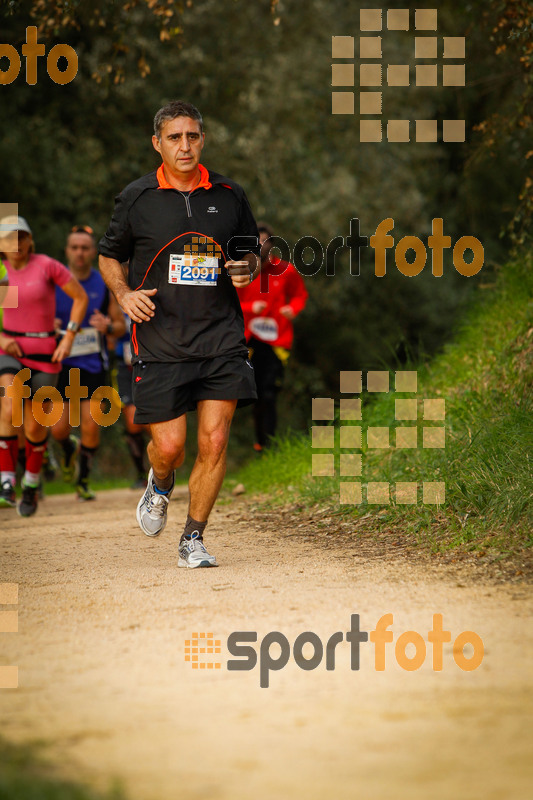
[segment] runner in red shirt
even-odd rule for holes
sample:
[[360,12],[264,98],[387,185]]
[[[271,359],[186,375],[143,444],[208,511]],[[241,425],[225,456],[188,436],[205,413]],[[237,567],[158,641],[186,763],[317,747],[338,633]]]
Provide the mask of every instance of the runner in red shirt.
[[[74,337],[84,316],[88,299],[84,290],[63,264],[43,254],[35,254],[31,229],[23,217],[12,216],[0,220],[0,248],[7,271],[10,285],[18,287],[18,307],[4,309],[4,329],[0,336],[0,387],[3,395],[0,408],[0,507],[15,507],[15,475],[18,452],[17,428],[14,424],[14,402],[9,389],[18,373],[26,367],[29,374],[22,383],[29,383],[30,396],[23,401],[23,424],[26,441],[26,468],[22,483],[22,498],[16,510],[22,516],[31,516],[36,510],[40,472],[49,429],[36,420],[32,412],[31,398],[42,387],[55,387],[62,360],[69,355]],[[56,284],[74,300],[67,332],[57,344],[54,329]],[[51,401],[45,401],[42,407],[45,414],[50,412]]]
[[237,289],[244,317],[246,340],[251,352],[250,359],[255,371],[258,399],[254,406],[254,419],[256,438],[255,449],[260,452],[275,434],[277,422],[276,400],[283,380],[284,369],[293,341],[293,320],[305,307],[308,295],[302,278],[293,264],[271,256],[273,230],[265,223],[258,223],[261,248],[261,272],[259,277],[247,286]]

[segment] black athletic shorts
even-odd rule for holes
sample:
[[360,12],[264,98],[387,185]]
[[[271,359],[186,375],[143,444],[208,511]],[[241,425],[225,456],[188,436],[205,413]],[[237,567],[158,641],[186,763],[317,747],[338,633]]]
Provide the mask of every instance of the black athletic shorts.
[[[82,402],[90,399],[95,390],[102,386],[110,386],[109,376],[105,370],[97,373],[90,372],[82,368],[78,368],[80,372],[79,382],[81,387],[85,387],[89,390],[86,398],[82,398]],[[76,368],[64,366],[59,374],[57,388],[60,393],[63,400],[67,401],[70,399],[65,396],[65,389],[70,383],[70,370]]]
[[256,401],[257,397],[253,367],[245,356],[237,355],[221,356],[210,359],[170,363],[164,362],[139,362],[133,366],[133,402],[136,407],[134,422],[140,424],[161,422],[176,418],[195,409],[199,400],[237,400],[240,407]]

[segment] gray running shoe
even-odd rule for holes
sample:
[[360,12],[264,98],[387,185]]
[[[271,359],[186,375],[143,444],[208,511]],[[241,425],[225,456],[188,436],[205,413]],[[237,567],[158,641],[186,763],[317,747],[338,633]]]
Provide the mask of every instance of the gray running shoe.
[[213,567],[218,566],[216,558],[208,553],[197,531],[195,531],[190,539],[184,539],[180,542],[178,550],[179,556],[178,567],[194,568],[201,567]]
[[136,517],[139,525],[145,534],[152,537],[159,535],[166,525],[168,504],[174,487],[174,482],[168,493],[164,495],[156,492],[154,484],[153,471],[154,470],[150,469],[147,487],[137,506]]

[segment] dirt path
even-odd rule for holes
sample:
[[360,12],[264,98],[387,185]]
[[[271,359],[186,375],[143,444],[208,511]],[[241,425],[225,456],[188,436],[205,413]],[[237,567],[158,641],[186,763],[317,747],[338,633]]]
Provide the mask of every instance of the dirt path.
[[[177,570],[176,542],[186,507],[183,493],[171,503],[169,526],[159,540],[150,540],[138,531],[134,514],[137,495],[127,489],[101,493],[96,503],[80,505],[71,497],[48,497],[33,520],[22,520],[9,511],[0,512],[0,582],[19,583],[19,634],[0,634],[0,664],[18,664],[20,689],[0,691],[2,734],[17,742],[43,737],[52,742],[49,754],[65,773],[106,788],[113,777],[121,778],[131,800],[199,800],[359,798],[377,800],[523,799],[530,797],[533,769],[531,727],[533,640],[530,585],[460,585],[448,572],[444,577],[420,564],[382,558],[300,540],[289,531],[265,532],[238,499],[214,512],[206,540],[222,566],[209,570]],[[326,671],[324,661],[313,671],[302,671],[291,658],[284,670],[270,673],[270,688],[259,688],[259,669],[228,672],[226,641],[232,631],[258,631],[259,643],[269,631],[281,631],[291,643],[303,631],[315,631],[325,643],[333,632],[350,630],[350,614],[360,614],[361,629],[372,632],[382,614],[394,614],[394,643],[386,645],[386,670],[374,670],[374,644],[362,644],[360,671],[350,670],[350,644],[337,645],[335,671]],[[395,662],[395,642],[404,630],[419,631],[426,640],[434,612],[442,614],[452,642],[444,645],[444,670],[433,672],[430,645],[422,668],[407,672]],[[222,669],[194,669],[184,659],[184,644],[194,632],[213,632],[222,642]],[[477,632],[486,646],[483,664],[473,672],[462,671],[454,662],[452,641],[464,629]]]

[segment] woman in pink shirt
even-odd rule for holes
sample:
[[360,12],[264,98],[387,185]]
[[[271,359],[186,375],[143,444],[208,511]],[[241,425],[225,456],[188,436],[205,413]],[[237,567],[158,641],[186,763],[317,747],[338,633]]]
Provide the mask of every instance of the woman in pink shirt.
[[[36,510],[40,472],[49,428],[36,420],[32,412],[31,399],[40,387],[55,387],[62,360],[69,355],[74,337],[84,316],[88,302],[86,292],[63,264],[43,254],[35,254],[31,229],[23,217],[12,216],[0,220],[0,249],[7,272],[10,286],[18,288],[18,307],[4,309],[3,331],[0,335],[0,472],[0,508],[16,506],[15,477],[18,452],[18,432],[21,422],[17,420],[22,408],[23,426],[26,439],[26,468],[22,483],[22,497],[16,511],[22,516],[31,516]],[[73,299],[71,318],[67,331],[58,344],[54,329],[56,284]],[[45,414],[51,411],[51,401],[45,401],[41,407]],[[22,369],[26,370],[13,386],[15,378]]]

